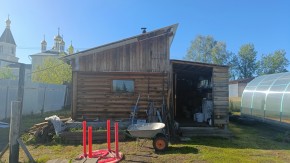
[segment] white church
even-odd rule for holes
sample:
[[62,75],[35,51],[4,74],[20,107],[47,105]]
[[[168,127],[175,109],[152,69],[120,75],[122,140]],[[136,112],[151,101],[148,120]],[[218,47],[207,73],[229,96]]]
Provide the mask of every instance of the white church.
[[[47,50],[47,43],[44,36],[43,42],[42,40],[41,45],[41,51],[42,52],[31,55],[30,56],[32,60],[32,72],[35,72],[38,66],[42,65],[43,64],[45,59],[49,57],[59,58],[62,55],[67,55],[67,53],[65,51],[65,43],[62,36],[60,36],[59,30],[58,28],[58,33],[54,38],[54,43],[53,47],[49,50]],[[68,49],[68,53],[71,54],[75,53],[74,52],[74,48],[71,43]]]
[[[8,18],[6,21],[6,27],[0,38],[0,69],[3,68],[1,69],[9,68],[12,72],[15,77],[15,79],[18,79],[18,73],[19,69],[17,64],[19,59],[16,55],[16,43],[13,36],[10,28],[11,22],[11,21],[8,16]],[[36,71],[37,67],[42,65],[44,62],[46,58],[51,57],[57,58],[61,57],[62,54],[67,55],[67,52],[65,52],[65,43],[62,36],[60,36],[59,30],[58,28],[58,33],[54,38],[54,44],[51,49],[47,50],[47,43],[45,39],[45,37],[41,43],[41,51],[38,53],[30,55],[31,60],[31,64],[26,64],[25,69],[26,75],[25,80],[31,80],[32,75],[30,74]],[[74,52],[74,48],[71,42],[71,44],[68,49],[67,48],[69,54],[73,54]]]
[[[16,57],[16,44],[11,31],[10,28],[11,21],[10,20],[8,16],[8,19],[6,21],[6,27],[0,38],[0,59],[7,61],[16,62],[18,62],[19,58]],[[0,67],[6,66],[9,63],[0,62]]]

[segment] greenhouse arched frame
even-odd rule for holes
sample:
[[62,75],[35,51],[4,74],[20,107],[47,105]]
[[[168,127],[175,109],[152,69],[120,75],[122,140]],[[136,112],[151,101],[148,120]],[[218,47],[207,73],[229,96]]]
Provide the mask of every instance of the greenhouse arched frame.
[[284,73],[280,73],[268,75],[265,75],[257,77],[249,83],[247,85],[242,95],[241,106],[241,115],[248,115],[258,119],[271,120],[278,122],[285,123],[290,125],[290,72],[286,72]]

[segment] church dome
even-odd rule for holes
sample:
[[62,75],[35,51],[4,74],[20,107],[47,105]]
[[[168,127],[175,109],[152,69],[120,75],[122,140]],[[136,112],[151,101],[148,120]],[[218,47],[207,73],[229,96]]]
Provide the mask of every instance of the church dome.
[[63,39],[60,35],[60,28],[58,28],[58,33],[54,38],[55,41],[60,43]]
[[44,40],[40,43],[43,44],[47,45],[47,42]]
[[57,41],[61,41],[62,39],[63,38],[59,35],[58,35],[54,37],[54,40]]
[[11,22],[9,18],[9,15],[8,18],[6,21],[6,27],[0,38],[0,42],[3,42],[11,44],[16,45],[15,41],[11,32],[10,27]]
[[9,18],[6,20],[6,27],[8,27],[9,29],[11,22]]

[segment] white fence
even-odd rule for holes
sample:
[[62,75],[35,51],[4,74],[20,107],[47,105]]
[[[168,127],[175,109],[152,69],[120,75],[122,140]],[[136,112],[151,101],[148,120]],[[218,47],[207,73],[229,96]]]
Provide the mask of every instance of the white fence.
[[[50,111],[57,110],[61,109],[64,105],[66,96],[67,87],[64,85],[45,84],[41,83],[34,83],[26,80],[24,88],[24,97],[22,115],[32,114]],[[17,100],[18,84],[18,80],[0,80],[0,120],[6,118],[10,117],[11,109],[11,101]]]

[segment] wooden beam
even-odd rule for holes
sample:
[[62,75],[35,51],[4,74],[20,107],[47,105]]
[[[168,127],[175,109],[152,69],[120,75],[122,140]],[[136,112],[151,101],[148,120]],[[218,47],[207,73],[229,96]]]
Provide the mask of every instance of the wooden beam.
[[32,156],[29,152],[28,150],[20,138],[17,139],[17,140],[19,144],[27,156],[29,158],[30,162],[35,163],[35,161]]
[[19,64],[20,68],[19,69],[19,75],[18,90],[18,96],[17,100],[20,102],[20,116],[19,119],[20,117],[20,122],[21,124],[21,119],[23,104],[24,91],[24,87],[25,71],[25,64]]
[[72,93],[73,91],[72,104],[72,119],[75,119],[76,118],[77,102],[77,97],[78,89],[77,91],[78,79],[78,72],[75,72],[74,70],[73,75],[73,84],[72,89],[73,89]]
[[18,162],[19,158],[19,145],[17,139],[19,138],[20,134],[20,123],[21,111],[20,106],[21,108],[21,102],[19,101],[12,101],[11,104],[11,114],[10,125],[9,142],[10,146],[9,155],[9,162],[14,163]]

